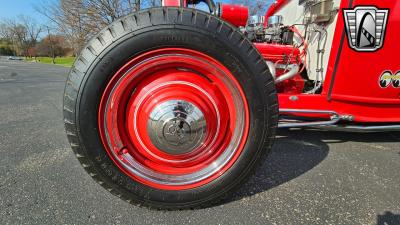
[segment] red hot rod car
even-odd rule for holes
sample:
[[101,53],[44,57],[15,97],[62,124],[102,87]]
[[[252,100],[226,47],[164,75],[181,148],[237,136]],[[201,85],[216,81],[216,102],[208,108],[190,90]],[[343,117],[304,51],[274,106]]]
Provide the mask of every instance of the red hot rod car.
[[[384,0],[279,0],[272,4],[265,16],[249,15],[248,6],[216,3],[212,0],[162,0],[162,7],[142,10],[117,20],[96,35],[84,48],[72,67],[66,85],[64,97],[64,122],[71,146],[82,165],[97,182],[112,193],[132,203],[160,209],[179,209],[205,207],[214,203],[235,190],[255,171],[271,149],[277,128],[308,127],[349,131],[387,131],[400,129],[400,59],[397,55],[400,51],[400,46],[397,32],[400,27],[400,5],[398,1]],[[194,9],[195,4],[207,4],[208,12]]]

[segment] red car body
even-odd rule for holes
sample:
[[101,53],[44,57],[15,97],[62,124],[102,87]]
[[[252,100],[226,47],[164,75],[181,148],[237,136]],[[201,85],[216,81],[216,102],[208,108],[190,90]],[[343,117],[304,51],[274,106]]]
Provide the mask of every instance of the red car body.
[[[342,0],[338,12],[334,37],[330,46],[331,50],[321,93],[315,94],[293,93],[292,88],[281,88],[278,95],[281,112],[304,117],[319,118],[327,118],[333,114],[343,117],[352,122],[365,123],[400,123],[400,88],[391,86],[386,88],[379,87],[379,77],[386,71],[390,72],[396,79],[400,77],[400,57],[396,54],[400,53],[400,45],[397,30],[400,26],[400,2],[388,0],[379,1],[363,0]],[[373,6],[380,8],[389,9],[390,14],[387,21],[386,36],[383,47],[377,51],[371,52],[361,52],[353,50],[350,46],[346,37],[343,9],[352,8],[357,6]],[[288,50],[287,46],[270,44],[254,43],[257,48],[266,60],[276,61],[275,55],[285,55]],[[243,15],[247,16],[243,11],[243,6],[228,5],[229,10],[225,10],[227,13],[221,17],[238,26],[242,25]],[[265,18],[271,17],[291,0],[277,0],[267,11]],[[182,1],[186,6],[186,1],[176,0],[163,0],[164,6],[180,6]]]
[[[308,95],[300,94],[293,98],[293,94],[279,93],[280,108],[301,109],[326,110],[332,110],[341,115],[352,115],[355,122],[400,122],[400,88],[381,88],[378,84],[379,78],[384,71],[391,71],[395,75],[400,69],[400,58],[398,54],[400,51],[400,45],[397,31],[400,26],[400,2],[385,0],[381,1],[361,0],[342,0],[341,3],[334,37],[325,80],[322,93],[314,95]],[[379,8],[388,8],[390,11],[387,26],[385,42],[383,47],[377,51],[373,52],[357,52],[350,48],[346,36],[344,24],[343,9],[348,8],[352,8],[359,5],[373,5]],[[267,16],[273,15],[275,11],[286,4],[289,0],[281,0],[268,9]]]

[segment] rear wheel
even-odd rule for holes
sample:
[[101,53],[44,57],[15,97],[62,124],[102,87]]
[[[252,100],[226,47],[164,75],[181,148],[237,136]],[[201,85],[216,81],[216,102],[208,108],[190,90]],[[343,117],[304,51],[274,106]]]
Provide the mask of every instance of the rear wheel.
[[133,14],[113,23],[90,42],[85,48],[71,70],[65,89],[64,104],[64,114],[65,124],[70,143],[79,160],[92,177],[112,193],[130,202],[156,208],[171,209],[191,208],[208,206],[235,189],[249,177],[271,148],[278,117],[278,105],[273,80],[262,58],[254,47],[233,27],[216,17],[190,9],[166,8],[156,8]]

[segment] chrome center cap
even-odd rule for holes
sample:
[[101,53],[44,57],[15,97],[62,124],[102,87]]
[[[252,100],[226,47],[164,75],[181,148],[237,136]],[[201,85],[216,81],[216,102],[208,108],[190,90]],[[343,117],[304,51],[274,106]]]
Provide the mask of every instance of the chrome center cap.
[[203,112],[196,106],[188,101],[180,100],[171,100],[158,104],[150,114],[147,124],[147,131],[152,142],[158,149],[167,153],[176,155],[188,153],[196,149],[203,143],[206,136],[206,121]]
[[163,132],[165,138],[168,143],[175,145],[181,145],[190,140],[188,140],[188,139],[190,132],[190,125],[183,119],[179,117],[170,120],[165,123]]

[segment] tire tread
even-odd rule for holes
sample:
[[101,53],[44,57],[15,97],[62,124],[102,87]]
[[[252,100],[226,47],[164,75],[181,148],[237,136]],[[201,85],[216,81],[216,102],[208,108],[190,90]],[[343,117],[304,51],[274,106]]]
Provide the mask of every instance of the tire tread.
[[[86,78],[87,74],[85,73],[101,56],[110,45],[119,39],[124,38],[128,35],[134,35],[131,31],[147,27],[166,24],[194,26],[215,34],[224,34],[227,41],[235,42],[237,47],[253,61],[259,77],[263,77],[265,95],[269,103],[269,108],[264,109],[264,113],[271,115],[270,120],[264,122],[267,128],[264,132],[262,146],[267,145],[270,149],[275,135],[278,119],[278,102],[275,89],[274,81],[266,65],[260,55],[251,42],[240,33],[237,28],[211,15],[193,9],[175,8],[154,8],[138,12],[119,19],[107,27],[103,29],[100,33],[90,40],[76,60],[70,71],[64,90],[64,103],[63,107],[64,123],[67,135],[72,149],[78,160],[93,179],[103,187],[113,194],[130,203],[141,206],[143,205],[155,209],[170,209],[168,210],[202,208],[214,205],[233,192],[235,188],[230,189],[211,201],[208,200],[201,203],[182,205],[178,207],[169,205],[158,205],[151,202],[142,202],[133,198],[125,192],[118,190],[115,185],[111,185],[104,181],[99,170],[89,158],[87,151],[82,143],[79,130],[77,124],[78,100],[81,89],[81,85]],[[265,159],[267,155],[265,151],[258,151],[259,155],[253,159],[253,163],[257,163],[257,167],[247,167],[248,171],[244,174],[254,174],[256,170]],[[235,183],[231,186],[237,186],[248,181],[244,178]],[[110,175],[115,174],[112,179],[118,180],[120,178],[113,171],[109,171]],[[107,167],[106,163],[102,166]]]

